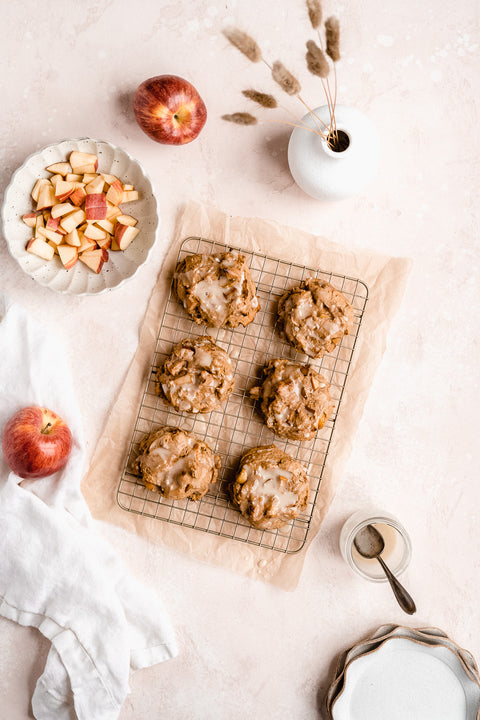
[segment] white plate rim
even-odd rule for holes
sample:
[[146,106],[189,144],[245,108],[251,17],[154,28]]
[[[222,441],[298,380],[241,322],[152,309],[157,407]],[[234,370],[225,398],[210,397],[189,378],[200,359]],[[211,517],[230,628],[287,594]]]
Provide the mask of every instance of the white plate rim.
[[152,197],[154,201],[156,221],[155,226],[152,230],[154,239],[142,262],[137,265],[133,273],[125,277],[114,285],[104,287],[98,290],[90,290],[79,292],[73,292],[68,289],[59,289],[42,282],[35,278],[36,283],[58,294],[64,294],[78,297],[99,295],[115,290],[134,278],[141,267],[146,264],[157,241],[161,222],[158,199],[153,181],[141,163],[126,150],[122,147],[105,140],[85,136],[77,138],[66,138],[57,142],[48,144],[30,153],[13,173],[4,193],[1,211],[1,219],[2,233],[11,256],[23,272],[31,277],[29,273],[22,267],[12,250],[7,230],[7,201],[16,184],[19,173],[33,160],[38,156],[47,151],[65,145],[67,151],[72,149],[68,145],[88,142],[109,147],[113,151],[122,153],[129,161],[137,165],[150,185]]
[[[454,649],[442,643],[432,644],[407,635],[391,635],[386,638],[379,640],[379,645],[366,652],[355,657],[350,662],[345,668],[344,673],[345,676],[343,686],[339,693],[331,702],[329,712],[333,720],[342,720],[342,718],[334,715],[335,710],[342,706],[348,699],[348,690],[345,692],[349,678],[355,670],[352,670],[358,660],[366,660],[376,652],[385,648],[388,644],[398,642],[422,646],[425,652],[438,655],[440,652],[445,651],[450,654],[455,659],[458,666],[463,671],[462,676],[464,680],[461,685],[470,684],[472,688],[476,691],[479,704],[478,709],[476,713],[475,720],[480,720],[480,679],[476,677],[471,668],[466,667],[465,663]],[[337,706],[337,700],[340,700],[340,706]],[[472,720],[470,716],[464,720]]]

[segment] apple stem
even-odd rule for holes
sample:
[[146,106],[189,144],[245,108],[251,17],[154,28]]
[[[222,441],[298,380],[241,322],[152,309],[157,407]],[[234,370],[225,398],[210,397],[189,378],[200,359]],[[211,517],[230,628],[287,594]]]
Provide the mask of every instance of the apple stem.
[[47,422],[47,424],[41,429],[42,434],[49,434],[51,430],[52,426],[52,424],[51,422]]

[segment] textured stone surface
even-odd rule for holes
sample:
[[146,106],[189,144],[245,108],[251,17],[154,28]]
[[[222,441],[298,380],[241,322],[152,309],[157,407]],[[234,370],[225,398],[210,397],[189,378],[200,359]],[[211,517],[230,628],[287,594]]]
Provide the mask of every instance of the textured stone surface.
[[[70,137],[92,136],[124,147],[144,165],[159,193],[162,221],[160,239],[150,261],[126,287],[98,297],[79,298],[55,295],[23,274],[0,242],[0,287],[65,340],[82,412],[90,456],[134,353],[143,314],[180,208],[190,198],[216,205],[228,213],[266,217],[323,235],[348,246],[413,257],[414,265],[402,307],[391,328],[386,353],[374,382],[350,460],[329,514],[309,550],[299,586],[292,594],[193,561],[126,535],[118,528],[99,527],[139,578],[160,591],[178,632],[180,655],[175,660],[135,673],[120,720],[237,720],[250,716],[279,720],[289,717],[315,720],[337,652],[382,623],[406,621],[386,585],[374,586],[354,576],[341,559],[337,542],[343,520],[360,507],[373,502],[396,514],[411,532],[414,558],[403,579],[417,602],[418,612],[408,624],[439,626],[480,659],[479,583],[480,447],[478,440],[480,295],[478,135],[479,16],[474,0],[454,4],[445,2],[324,2],[325,14],[339,14],[343,57],[338,66],[338,101],[359,108],[374,121],[383,142],[383,160],[377,177],[363,196],[337,204],[316,202],[297,189],[288,171],[286,151],[291,128],[272,122],[242,128],[221,121],[222,113],[257,110],[240,92],[250,86],[273,94],[300,117],[305,109],[295,98],[281,97],[262,62],[254,65],[232,48],[221,34],[222,27],[233,23],[256,36],[269,63],[280,58],[302,81],[304,98],[313,106],[323,103],[321,84],[304,70],[305,40],[312,37],[303,3],[247,0],[161,0],[139,3],[65,0],[51,8],[44,3],[3,3],[0,35],[3,87],[0,130],[0,188],[3,192],[13,171],[37,148]],[[132,93],[143,79],[163,72],[184,76],[198,88],[210,115],[199,139],[182,148],[154,144],[134,123]],[[48,643],[35,632],[0,619],[0,706],[8,720],[31,718],[30,697],[47,655]],[[292,119],[283,111],[260,110],[260,117]]]

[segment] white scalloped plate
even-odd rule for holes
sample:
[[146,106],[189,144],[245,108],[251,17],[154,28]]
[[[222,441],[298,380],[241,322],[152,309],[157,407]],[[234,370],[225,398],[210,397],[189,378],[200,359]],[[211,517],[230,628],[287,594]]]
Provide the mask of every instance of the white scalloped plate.
[[384,642],[380,647],[353,660],[347,668],[344,688],[332,704],[331,713],[333,720],[397,720],[466,720],[478,720],[480,704],[480,687],[466,671],[457,654],[443,645],[424,645],[410,639],[393,637]]
[[[155,242],[160,221],[157,202],[152,183],[139,163],[124,150],[105,141],[84,138],[73,140],[68,140],[46,147],[28,157],[23,164],[14,174],[6,191],[2,211],[3,232],[10,252],[24,272],[40,284],[57,292],[78,295],[89,295],[98,294],[118,287],[133,276],[147,260]],[[51,176],[44,168],[51,164],[66,161],[73,150],[97,154],[99,162],[99,171],[116,175],[125,183],[133,184],[139,193],[139,200],[123,206],[125,211],[137,218],[140,232],[125,251],[109,252],[109,258],[98,275],[79,261],[69,271],[64,268],[58,257],[45,261],[26,251],[26,243],[33,233],[22,221],[21,216],[34,208],[30,194],[37,178]]]

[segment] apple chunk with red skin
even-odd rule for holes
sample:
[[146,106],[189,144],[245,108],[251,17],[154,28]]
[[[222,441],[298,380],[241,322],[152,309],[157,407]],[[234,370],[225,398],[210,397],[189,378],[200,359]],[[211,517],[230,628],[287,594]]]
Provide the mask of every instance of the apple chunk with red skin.
[[137,122],[143,131],[156,142],[175,145],[185,144],[191,142],[198,136],[206,122],[207,116],[206,106],[195,87],[186,80],[178,76],[170,75],[162,75],[146,79],[137,89],[134,96],[134,111]]
[[102,220],[106,219],[107,211],[107,201],[105,195],[101,193],[86,194],[85,205],[86,220]]
[[3,432],[2,443],[2,448],[5,460],[13,472],[20,477],[26,479],[42,478],[51,475],[64,467],[70,455],[72,444],[72,437],[71,432],[66,423],[55,412],[43,407],[32,406],[24,408],[15,413],[8,421]]

